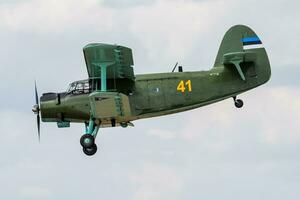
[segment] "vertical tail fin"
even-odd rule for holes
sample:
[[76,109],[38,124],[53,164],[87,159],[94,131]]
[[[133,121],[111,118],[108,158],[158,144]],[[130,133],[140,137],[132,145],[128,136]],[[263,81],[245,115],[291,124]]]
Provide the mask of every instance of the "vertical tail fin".
[[214,65],[214,67],[219,67],[226,66],[230,64],[235,64],[238,70],[243,79],[242,71],[243,73],[241,66],[238,66],[238,62],[241,63],[251,62],[254,63],[255,71],[256,71],[259,82],[263,83],[268,81],[271,75],[270,63],[266,52],[260,39],[253,30],[246,26],[242,25],[236,25],[229,29],[226,33],[223,39],[218,52]]

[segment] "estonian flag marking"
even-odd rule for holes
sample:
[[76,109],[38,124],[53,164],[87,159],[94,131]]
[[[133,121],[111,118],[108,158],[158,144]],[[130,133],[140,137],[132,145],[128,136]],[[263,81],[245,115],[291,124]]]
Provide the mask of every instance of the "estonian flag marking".
[[260,41],[259,37],[255,36],[257,37],[250,37],[244,38],[242,39],[243,45],[243,46],[252,45],[262,44],[261,39]]

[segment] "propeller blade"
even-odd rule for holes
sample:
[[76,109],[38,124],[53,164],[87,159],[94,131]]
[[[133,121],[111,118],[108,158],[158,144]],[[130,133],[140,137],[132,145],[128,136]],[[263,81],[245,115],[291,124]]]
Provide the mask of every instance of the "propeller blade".
[[37,118],[37,123],[38,133],[38,137],[40,143],[40,116],[38,113]]
[[36,82],[35,80],[35,95],[36,105],[39,105],[39,101],[37,89]]
[[35,82],[35,101],[36,105],[34,107],[33,111],[36,115],[37,113],[37,123],[38,135],[38,139],[40,143],[40,113],[39,102],[39,98],[38,94],[36,80]]

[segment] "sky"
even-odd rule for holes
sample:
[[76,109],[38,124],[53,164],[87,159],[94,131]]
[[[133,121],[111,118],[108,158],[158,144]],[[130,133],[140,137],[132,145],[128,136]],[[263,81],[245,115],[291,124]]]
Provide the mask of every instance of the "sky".
[[[300,133],[299,129],[300,113],[300,82],[298,76],[300,72],[299,40],[300,30],[299,24],[300,14],[298,10],[300,3],[295,0],[288,1],[254,0],[245,1],[231,0],[150,0],[143,1],[133,0],[14,0],[6,1],[0,0],[0,77],[1,81],[0,118],[0,199],[29,200],[86,199],[162,200],[201,199],[258,199],[296,199],[300,194],[299,186],[300,182]],[[79,140],[85,128],[80,124],[72,124],[70,129],[58,129],[55,124],[43,123],[41,129],[42,137],[39,145],[37,136],[36,119],[31,110],[34,103],[34,80],[37,80],[39,93],[64,91],[71,81],[88,78],[82,52],[82,47],[91,42],[99,42],[124,45],[133,49],[135,74],[162,72],[170,72],[176,62],[183,66],[185,71],[207,70],[212,67],[223,35],[232,25],[244,24],[253,28],[262,40],[268,53],[272,68],[272,78],[267,84],[238,96],[244,100],[245,106],[239,110],[235,108],[231,99],[190,111],[162,117],[136,121],[134,128],[113,128],[101,129],[96,141],[99,149],[94,157],[85,157],[79,144]]]

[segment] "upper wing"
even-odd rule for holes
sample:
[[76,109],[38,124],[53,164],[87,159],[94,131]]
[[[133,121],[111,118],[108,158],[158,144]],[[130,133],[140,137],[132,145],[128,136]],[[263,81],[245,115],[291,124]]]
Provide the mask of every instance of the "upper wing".
[[90,78],[94,78],[101,77],[101,73],[100,66],[103,65],[107,65],[107,79],[124,79],[122,78],[132,79],[134,78],[133,65],[132,49],[126,47],[115,45],[104,44],[98,43],[93,43],[95,44],[90,44],[84,47],[83,51],[87,68],[88,74]]
[[[87,69],[89,78],[95,80],[95,79],[99,80],[101,79],[101,67],[105,66],[106,70],[105,70],[107,82],[107,87],[108,91],[129,92],[135,78],[133,68],[133,61],[132,50],[129,48],[121,46],[98,43],[89,44],[83,48],[84,55]],[[99,84],[101,84],[100,80]]]

